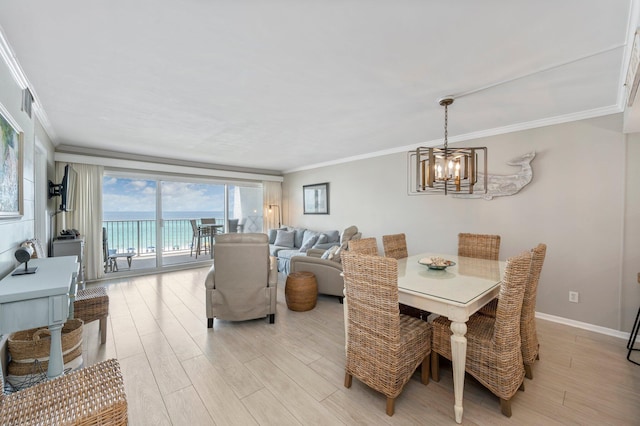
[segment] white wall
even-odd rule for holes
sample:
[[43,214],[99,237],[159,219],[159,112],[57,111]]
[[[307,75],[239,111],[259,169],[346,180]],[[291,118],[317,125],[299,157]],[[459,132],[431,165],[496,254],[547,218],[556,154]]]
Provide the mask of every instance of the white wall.
[[17,219],[0,219],[0,277],[2,277],[17,265],[14,255],[15,250],[21,242],[33,236],[34,222],[34,191],[35,191],[33,162],[34,158],[34,122],[25,113],[20,110],[22,98],[22,91],[10,74],[4,62],[0,60],[0,102],[18,124],[24,133],[23,158],[24,211],[24,217]]
[[[364,236],[376,236],[381,247],[381,235],[406,232],[410,254],[425,251],[455,253],[457,249],[457,233],[464,232],[501,234],[501,257],[505,259],[542,242],[548,245],[547,258],[542,272],[538,296],[537,311],[617,330],[630,330],[640,298],[639,285],[629,279],[630,271],[640,271],[638,256],[627,260],[623,254],[623,247],[638,245],[638,238],[625,239],[625,206],[628,198],[634,199],[634,208],[628,215],[627,222],[640,214],[637,190],[628,196],[625,192],[625,179],[635,181],[627,186],[639,188],[638,178],[625,176],[626,137],[622,133],[622,115],[615,115],[468,141],[459,146],[488,146],[489,170],[490,174],[509,174],[516,170],[505,162],[530,151],[538,153],[532,163],[534,174],[532,183],[514,196],[498,198],[491,201],[456,199],[439,195],[407,196],[406,153],[402,153],[288,174],[283,184],[285,223],[317,229],[340,229],[352,224],[358,225]],[[302,215],[302,185],[330,181],[330,215]],[[580,292],[580,304],[568,303],[569,290]],[[634,146],[629,154],[638,159],[640,148]]]

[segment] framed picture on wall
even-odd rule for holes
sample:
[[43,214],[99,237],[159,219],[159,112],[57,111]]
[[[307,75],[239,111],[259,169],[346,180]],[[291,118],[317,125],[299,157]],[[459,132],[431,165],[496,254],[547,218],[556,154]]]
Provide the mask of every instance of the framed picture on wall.
[[304,214],[329,214],[329,183],[318,183],[320,184],[306,185],[303,186],[303,194]]
[[14,218],[23,216],[24,211],[23,188],[23,133],[21,129],[9,114],[5,107],[0,104],[0,215],[0,219]]

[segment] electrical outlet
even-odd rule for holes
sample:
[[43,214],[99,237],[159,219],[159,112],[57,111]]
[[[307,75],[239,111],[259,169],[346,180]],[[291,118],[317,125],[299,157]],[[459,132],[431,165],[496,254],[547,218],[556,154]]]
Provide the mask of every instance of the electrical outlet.
[[574,291],[570,291],[569,294],[569,301],[573,303],[579,303],[579,293]]

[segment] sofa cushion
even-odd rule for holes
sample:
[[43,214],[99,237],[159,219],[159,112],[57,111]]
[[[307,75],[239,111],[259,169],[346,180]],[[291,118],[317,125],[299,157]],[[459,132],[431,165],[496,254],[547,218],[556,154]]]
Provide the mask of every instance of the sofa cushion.
[[276,234],[276,238],[273,245],[285,247],[294,248],[295,231],[289,231],[278,229]]
[[289,259],[294,256],[299,255],[305,255],[307,254],[301,253],[300,252],[300,251],[296,249],[283,249],[278,252],[278,259]]

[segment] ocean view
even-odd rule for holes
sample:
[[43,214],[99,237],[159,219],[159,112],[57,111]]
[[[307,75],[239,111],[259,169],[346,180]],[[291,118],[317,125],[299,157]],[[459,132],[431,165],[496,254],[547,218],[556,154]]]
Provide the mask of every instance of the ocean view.
[[[111,253],[130,253],[143,254],[156,252],[157,242],[155,212],[151,211],[126,211],[122,212],[103,212],[103,226],[107,229],[108,246]],[[163,251],[167,252],[171,251],[190,250],[193,238],[193,229],[189,220],[195,219],[200,223],[201,218],[215,218],[217,223],[222,223],[224,219],[224,211],[174,211],[172,212],[163,212],[164,224],[161,235]]]
[[[105,211],[103,214],[103,221],[117,221],[140,220],[154,220],[156,217],[156,211]],[[222,220],[224,217],[224,211],[166,211],[162,213],[164,219],[193,219],[210,218],[214,218]],[[230,211],[230,217],[234,214]]]

